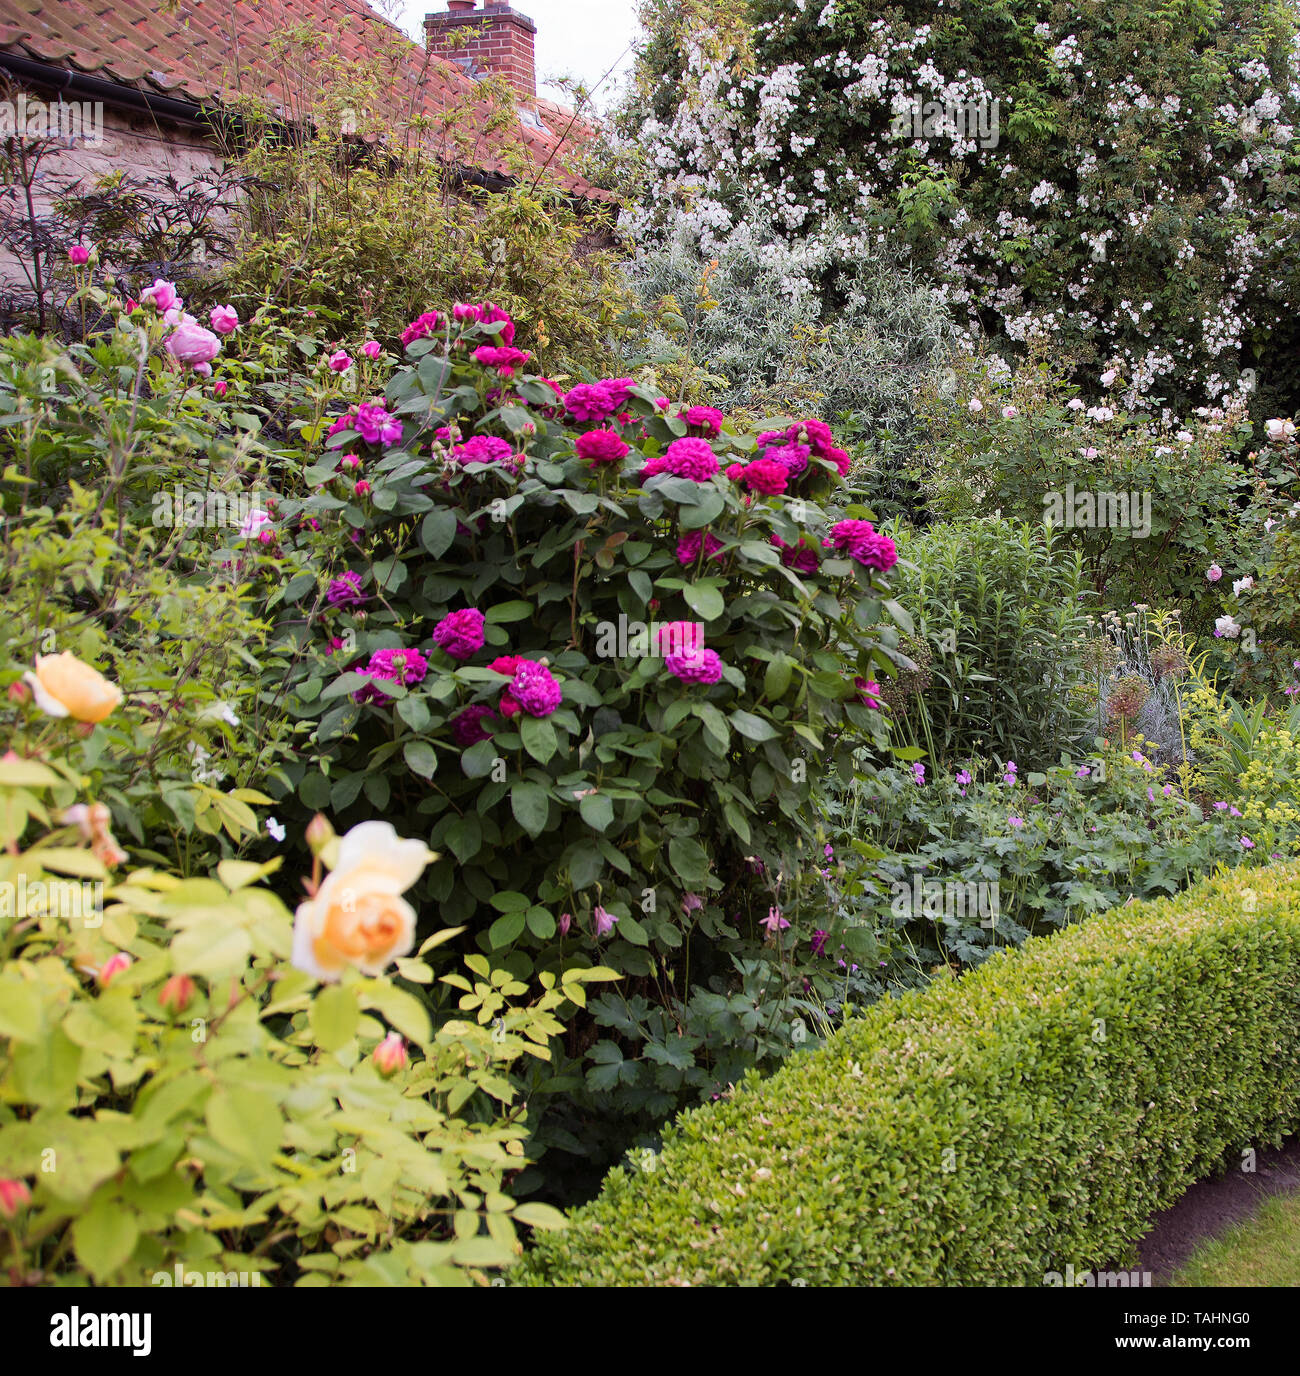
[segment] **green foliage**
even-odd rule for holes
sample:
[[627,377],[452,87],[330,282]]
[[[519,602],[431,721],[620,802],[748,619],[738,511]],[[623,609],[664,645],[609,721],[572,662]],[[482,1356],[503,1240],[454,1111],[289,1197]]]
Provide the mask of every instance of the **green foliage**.
[[1036,769],[1052,763],[1078,738],[1081,722],[1079,705],[1066,693],[1081,677],[1082,632],[1086,623],[1082,558],[1063,547],[1052,529],[989,516],[971,523],[936,526],[903,545],[905,599],[931,650],[929,687],[909,699],[898,714],[902,735],[923,746],[935,762],[961,761],[991,754]]
[[[516,1208],[504,1184],[523,1164],[526,1123],[508,1074],[521,1058],[548,1060],[547,1042],[562,1030],[555,1012],[582,998],[582,984],[610,974],[594,968],[544,980],[540,994],[479,958],[466,961],[475,983],[448,975],[447,984],[477,989],[477,1017],[431,1023],[426,1001],[411,990],[434,979],[422,959],[404,961],[404,980],[349,974],[323,991],[289,963],[293,942],[291,914],[263,882],[279,865],[223,861],[215,878],[184,878],[159,869],[133,869],[118,880],[49,819],[82,795],[76,770],[26,760],[0,763],[0,816],[6,850],[0,857],[0,1176],[26,1183],[32,1200],[7,1227],[6,1269],[13,1282],[87,1277],[97,1285],[172,1284],[174,1275],[197,1272],[211,1284],[470,1285],[515,1262],[518,1225],[555,1226],[562,1220],[543,1205]],[[399,1065],[384,1067],[373,1053],[391,1029],[412,1044]],[[424,942],[419,957],[455,933],[443,929]],[[18,845],[31,817],[35,839]]]
[[1131,905],[993,960],[969,975],[875,1005],[817,1051],[795,1058],[766,1081],[751,1077],[727,1100],[683,1115],[643,1171],[614,1171],[597,1201],[573,1214],[568,1232],[541,1240],[521,1273],[527,1284],[556,1286],[685,1285],[1059,1285],[1068,1265],[1080,1272],[1125,1262],[1157,1211],[1173,1203],[1190,1184],[1248,1147],[1277,1142],[1300,1121],[1300,1071],[1296,1035],[1300,948],[1300,868],[1280,866],[1206,882],[1174,899]]
[[[106,335],[65,349],[48,340],[17,336],[0,344],[0,498],[4,505],[0,561],[0,684],[11,691],[0,711],[9,744],[34,753],[55,747],[92,779],[94,795],[110,805],[117,825],[150,854],[190,867],[221,856],[261,829],[249,805],[270,802],[258,787],[287,747],[289,728],[268,713],[259,680],[272,664],[262,612],[271,568],[239,533],[270,467],[270,456],[255,434],[256,420],[244,425],[163,361],[159,323],[140,312]],[[36,658],[67,652],[105,672],[127,701],[85,739],[73,740],[67,721],[53,721],[23,697]]]
[[885,427],[905,436],[910,434],[914,391],[933,386],[949,356],[954,334],[940,294],[879,245],[867,240],[846,251],[847,223],[833,223],[816,245],[795,250],[763,220],[759,206],[753,206],[733,236],[715,250],[703,252],[686,226],[665,242],[652,241],[628,263],[629,277],[642,308],[630,341],[667,391],[755,417],[812,412],[828,419],[841,414],[857,430],[868,432]]
[[1024,522],[1053,522],[1060,545],[1081,555],[1087,584],[1105,606],[1126,607],[1132,603],[1182,606],[1189,631],[1211,630],[1218,593],[1205,574],[1212,562],[1233,569],[1255,548],[1250,535],[1268,515],[1281,516],[1281,480],[1265,483],[1240,456],[1251,435],[1241,413],[1208,412],[1188,425],[1158,424],[1125,411],[1119,397],[1123,379],[1112,379],[1116,392],[1102,404],[1084,408],[1056,364],[1038,360],[1011,373],[984,373],[972,363],[955,373],[947,395],[931,394],[926,404],[931,441],[917,471],[931,514],[951,520],[992,509]]
[[[377,74],[349,61],[338,86],[322,94],[309,111],[312,137],[285,142],[277,125],[252,126],[234,164],[247,184],[237,223],[235,255],[211,290],[251,307],[268,301],[284,308],[314,310],[344,338],[373,334],[389,342],[432,301],[496,300],[516,317],[522,342],[557,371],[610,363],[609,335],[625,301],[610,245],[610,206],[580,201],[556,176],[580,149],[573,133],[552,167],[541,168],[510,141],[519,135],[515,96],[498,81],[476,82],[471,96],[451,105],[436,131],[443,156],[430,157],[425,119],[394,129],[389,106],[367,89]],[[478,183],[459,169],[500,163],[503,171]],[[357,136],[369,141],[369,152],[358,155]]]
[[[1283,768],[1296,762],[1293,742],[1277,739],[1273,751],[1258,745],[1247,776],[1199,802],[1185,795],[1176,771],[1156,768],[1140,737],[1037,772],[977,758],[923,781],[898,768],[856,777],[830,815],[842,857],[856,857],[841,899],[855,922],[873,932],[890,983],[907,982],[914,971],[974,966],[999,949],[1133,900],[1175,893],[1221,866],[1232,866],[1300,848],[1300,812]],[[846,1002],[870,1002],[871,986],[863,998],[849,977]],[[1253,803],[1242,798],[1248,785]]]

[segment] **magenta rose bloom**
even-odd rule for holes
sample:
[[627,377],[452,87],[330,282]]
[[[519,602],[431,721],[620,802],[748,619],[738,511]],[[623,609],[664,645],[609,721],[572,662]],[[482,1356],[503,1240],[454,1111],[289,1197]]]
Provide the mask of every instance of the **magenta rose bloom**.
[[508,346],[513,344],[515,336],[515,325],[509,314],[492,303],[470,304],[461,304],[454,305],[453,312],[454,319],[464,325],[504,323],[504,327],[496,337],[501,345]]
[[850,558],[863,565],[881,571],[887,571],[897,563],[896,547],[891,539],[876,532],[870,521],[847,519],[835,524],[831,530],[831,538],[823,542],[826,547],[832,547],[847,554]]
[[673,442],[656,464],[656,472],[665,472],[698,482],[704,482],[718,473],[720,465],[717,458],[708,442],[698,438],[682,438]]
[[516,370],[531,359],[532,355],[526,351],[506,346],[483,346],[476,349],[473,355],[474,359],[485,367],[496,369],[505,377],[513,377]]
[[213,330],[220,335],[228,335],[238,329],[240,323],[236,309],[227,305],[218,305],[210,310],[210,323]]
[[613,431],[606,429],[590,430],[577,438],[576,450],[579,457],[593,467],[609,465],[620,462],[629,452],[629,445]]
[[665,666],[677,677],[684,682],[708,685],[717,683],[722,677],[723,667],[721,659],[715,651],[703,647],[684,653],[671,653],[665,656]]
[[790,477],[797,477],[809,468],[810,449],[808,445],[792,442],[779,445],[771,445],[764,449],[760,457],[764,460],[780,463],[786,468]]
[[453,449],[450,457],[453,462],[465,465],[473,463],[484,464],[513,464],[515,455],[512,446],[504,440],[497,437],[478,435],[471,438]]
[[331,581],[327,590],[327,600],[330,605],[338,607],[349,606],[360,606],[367,600],[365,595],[361,590],[361,574],[350,571]]
[[772,534],[771,543],[780,550],[782,563],[800,573],[807,574],[815,573],[820,565],[820,558],[816,549],[806,544],[802,537],[797,545],[792,546],[783,541],[778,535]]
[[181,307],[182,301],[173,284],[160,278],[154,281],[153,285],[142,292],[140,301],[150,304],[161,313]]
[[531,716],[538,718],[548,717],[561,705],[563,698],[562,688],[545,665],[524,659],[519,663],[509,690],[509,698]]
[[583,423],[602,423],[620,411],[619,403],[604,383],[584,384],[577,385],[564,394],[562,399],[566,411],[577,421]]
[[777,495],[787,490],[790,475],[786,467],[782,464],[770,459],[757,459],[744,466],[738,480],[741,485],[766,495]]
[[352,695],[359,704],[372,701],[379,706],[387,706],[391,700],[378,686],[378,682],[399,682],[412,687],[426,678],[428,665],[425,655],[414,649],[384,649],[374,652],[368,665],[361,672],[373,680]]
[[858,691],[861,702],[866,706],[874,710],[879,710],[884,706],[880,697],[881,688],[880,683],[855,676],[854,685]]
[[697,531],[691,531],[678,542],[676,554],[678,562],[685,567],[696,562],[703,546],[706,558],[719,558],[723,547],[722,542],[710,533]]
[[436,312],[427,312],[422,314],[405,328],[401,335],[401,341],[404,347],[420,339],[431,337],[441,332],[443,325],[443,318]]
[[484,718],[494,715],[492,709],[484,704],[475,704],[466,708],[449,722],[453,738],[460,747],[466,748],[484,740],[490,739],[490,733],[482,727]]
[[71,263],[78,266],[86,264],[89,260],[91,253],[90,248],[83,244],[79,243],[70,246],[67,252],[68,258]]
[[411,648],[388,649],[375,651],[365,672],[402,682],[406,686],[413,686],[423,681],[428,671],[428,660],[419,650]]
[[435,626],[432,635],[435,644],[452,658],[458,660],[466,660],[483,647],[485,640],[484,628],[485,620],[483,613],[475,609],[466,609],[449,613]]
[[720,435],[724,418],[723,413],[715,408],[700,405],[689,408],[682,417],[689,426],[703,431],[706,438],[716,438]]
[[703,648],[703,626],[694,622],[678,621],[664,624],[657,628],[658,651],[661,655],[676,654],[692,654]]

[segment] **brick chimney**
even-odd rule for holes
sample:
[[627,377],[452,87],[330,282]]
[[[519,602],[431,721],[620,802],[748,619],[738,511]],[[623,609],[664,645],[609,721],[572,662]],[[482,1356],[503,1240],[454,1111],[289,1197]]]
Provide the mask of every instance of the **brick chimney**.
[[485,0],[481,8],[477,0],[448,0],[448,11],[426,15],[424,22],[428,50],[458,64],[472,77],[490,73],[503,77],[511,86],[520,102],[532,106],[536,100],[535,43],[536,25],[530,18],[514,10],[503,0]]

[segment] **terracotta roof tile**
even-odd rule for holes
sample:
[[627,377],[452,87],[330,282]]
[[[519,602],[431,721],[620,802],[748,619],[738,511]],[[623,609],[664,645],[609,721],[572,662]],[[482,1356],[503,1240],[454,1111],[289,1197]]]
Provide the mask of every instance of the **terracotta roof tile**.
[[[565,189],[590,198],[609,198],[565,167],[567,153],[577,151],[595,134],[591,126],[550,101],[537,101],[544,131],[520,122],[514,135],[497,136],[491,146],[483,139],[472,152],[453,150],[440,128],[452,111],[476,100],[476,83],[452,62],[427,52],[360,0],[185,0],[170,10],[157,0],[0,0],[0,50],[204,107],[250,96],[262,97],[286,119],[330,79],[332,62],[360,62],[379,53],[390,81],[384,100],[395,124],[405,123],[409,113],[429,117],[435,151],[490,172],[509,173],[511,142],[539,165],[548,165],[547,177]],[[321,38],[321,48],[314,57],[285,56],[288,35],[301,30]]]

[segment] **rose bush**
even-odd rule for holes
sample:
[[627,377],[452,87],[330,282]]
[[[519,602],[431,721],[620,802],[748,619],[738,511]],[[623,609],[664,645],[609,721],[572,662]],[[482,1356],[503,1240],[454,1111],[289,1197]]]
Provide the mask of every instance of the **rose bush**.
[[[588,379],[566,389],[530,370],[506,313],[492,306],[458,306],[452,314],[426,313],[407,330],[407,360],[379,395],[331,420],[325,454],[302,471],[303,492],[281,503],[285,543],[316,562],[276,590],[291,673],[287,709],[312,735],[273,791],[279,816],[299,821],[322,807],[351,822],[379,812],[439,852],[418,892],[519,978],[601,962],[628,977],[631,992],[598,999],[570,1035],[566,1074],[583,1073],[571,1112],[600,1107],[615,1139],[732,1080],[748,1064],[785,1053],[804,978],[762,916],[776,909],[795,934],[822,927],[820,797],[865,739],[884,749],[887,729],[860,684],[889,675],[904,615],[884,581],[897,554],[861,508],[841,505],[847,459],[821,421],[784,422],[756,436],[734,433],[710,407],[681,412],[630,379]],[[736,1028],[733,995],[757,990],[763,1027]]]

